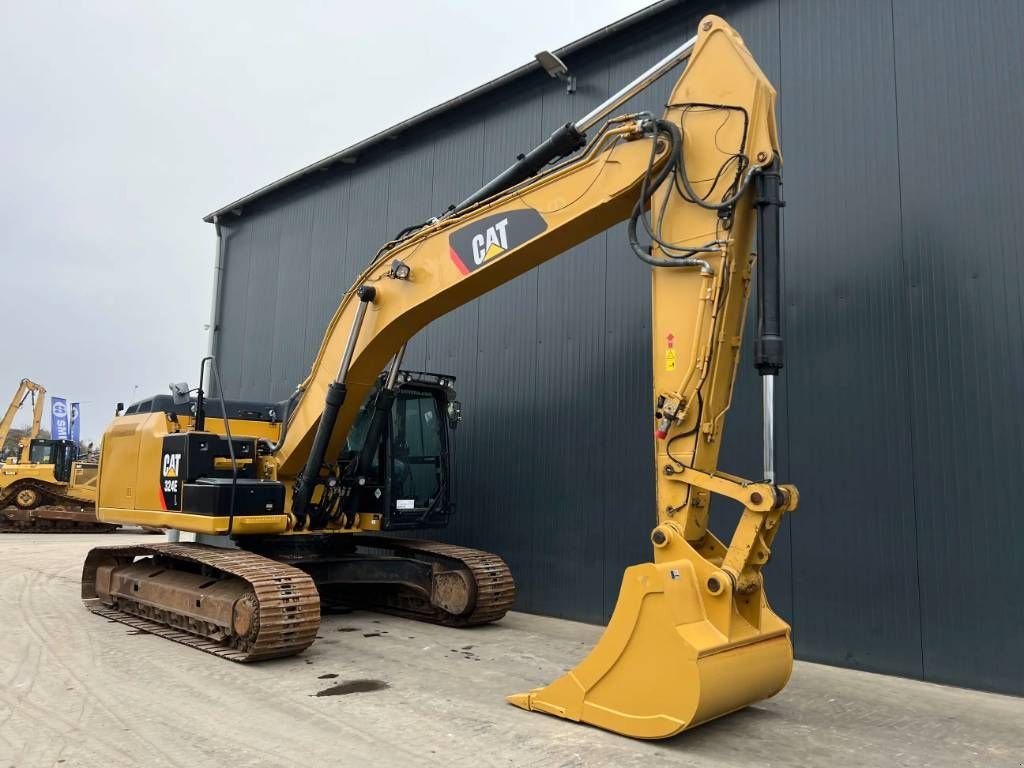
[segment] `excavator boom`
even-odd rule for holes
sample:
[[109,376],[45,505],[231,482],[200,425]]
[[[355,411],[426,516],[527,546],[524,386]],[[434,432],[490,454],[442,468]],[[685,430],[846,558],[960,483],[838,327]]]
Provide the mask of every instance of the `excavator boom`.
[[33,410],[33,417],[31,429],[29,436],[29,440],[37,438],[40,432],[45,397],[45,390],[41,387],[37,385],[38,388],[34,395]]
[[[278,479],[291,480],[308,464],[319,424],[333,423],[325,448],[327,456],[337,455],[363,401],[380,372],[409,338],[432,320],[531,269],[627,218],[633,210],[649,165],[652,141],[647,118],[632,116],[612,124],[595,139],[582,157],[491,201],[480,204],[463,215],[445,219],[392,246],[361,274],[333,317],[309,377],[300,387],[302,396],[274,458]],[[345,385],[347,395],[335,419],[322,419],[330,390]],[[655,158],[656,169],[667,161],[667,145]]]

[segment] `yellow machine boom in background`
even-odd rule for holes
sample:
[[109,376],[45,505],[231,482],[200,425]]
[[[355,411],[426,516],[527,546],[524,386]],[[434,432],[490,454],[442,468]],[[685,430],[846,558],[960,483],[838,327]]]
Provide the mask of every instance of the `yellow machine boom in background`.
[[29,462],[29,445],[31,440],[38,437],[40,430],[46,390],[40,385],[24,377],[20,382],[13,398],[0,422],[0,450],[5,447],[16,414],[27,398],[31,397],[33,408],[32,424],[28,434],[23,437],[19,444],[19,462]]

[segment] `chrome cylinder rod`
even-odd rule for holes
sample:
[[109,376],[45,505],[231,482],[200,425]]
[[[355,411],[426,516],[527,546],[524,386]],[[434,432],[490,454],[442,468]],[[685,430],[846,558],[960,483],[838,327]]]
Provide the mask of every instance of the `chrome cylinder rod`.
[[697,40],[697,36],[694,36],[610,97],[604,102],[576,121],[574,125],[578,132],[584,133],[602,120],[632,97],[643,91],[678,65],[689,58]]
[[364,286],[359,289],[357,293],[359,301],[353,323],[336,380],[340,384],[344,385],[367,309],[368,304],[374,300],[376,291],[372,287],[368,288]]
[[549,138],[527,153],[520,155],[515,163],[449,211],[448,215],[458,215],[470,208],[505,191],[526,180],[534,177],[552,163],[571,155],[586,145],[586,131],[601,121],[631,98],[645,89],[680,63],[688,59],[697,40],[696,35],[621,89],[600,105],[574,123],[567,123],[555,131]]
[[761,377],[762,381],[763,436],[763,450],[764,480],[769,483],[775,483],[774,451],[774,375],[765,375]]
[[396,388],[398,373],[406,351],[407,344],[403,344],[395,355],[393,362],[388,374],[385,387],[388,390],[394,391]]

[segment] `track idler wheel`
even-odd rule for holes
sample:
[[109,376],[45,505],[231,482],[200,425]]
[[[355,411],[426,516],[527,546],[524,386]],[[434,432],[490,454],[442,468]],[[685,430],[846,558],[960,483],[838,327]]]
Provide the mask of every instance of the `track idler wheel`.
[[785,686],[793,666],[789,627],[762,602],[758,627],[751,624],[737,611],[736,600],[763,600],[762,594],[735,595],[727,576],[707,563],[710,574],[697,574],[694,564],[686,560],[636,565],[625,570],[619,597],[608,627],[590,654],[576,667],[547,686],[507,698],[518,707],[589,724],[635,738],[653,739],[669,737],[689,728],[774,695]]
[[14,502],[17,507],[22,510],[30,510],[36,508],[42,503],[43,497],[41,492],[34,488],[30,487],[26,487],[18,490],[14,497]]
[[235,603],[232,619],[232,629],[235,637],[239,639],[239,647],[249,647],[256,636],[258,629],[259,610],[258,601],[254,593],[249,591]]

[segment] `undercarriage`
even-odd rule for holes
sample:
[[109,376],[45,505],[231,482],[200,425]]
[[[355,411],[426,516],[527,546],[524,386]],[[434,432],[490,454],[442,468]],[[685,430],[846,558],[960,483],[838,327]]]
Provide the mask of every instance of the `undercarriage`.
[[269,537],[241,542],[247,549],[220,548],[201,544],[166,544],[101,547],[91,550],[83,569],[82,596],[87,608],[98,614],[234,661],[247,662],[297,654],[309,646],[316,637],[321,607],[355,607],[381,611],[446,626],[465,627],[498,621],[514,603],[515,587],[508,566],[494,554],[432,541],[374,536],[325,535],[314,537]]

